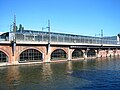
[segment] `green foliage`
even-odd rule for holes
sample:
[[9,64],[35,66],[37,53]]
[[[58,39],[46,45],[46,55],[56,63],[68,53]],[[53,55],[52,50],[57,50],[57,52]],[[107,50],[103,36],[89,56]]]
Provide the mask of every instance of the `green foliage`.
[[19,30],[22,30],[22,24],[19,25]]
[[120,37],[120,34],[118,34],[118,37]]
[[24,28],[21,23],[19,26],[19,30],[21,31],[25,29]]

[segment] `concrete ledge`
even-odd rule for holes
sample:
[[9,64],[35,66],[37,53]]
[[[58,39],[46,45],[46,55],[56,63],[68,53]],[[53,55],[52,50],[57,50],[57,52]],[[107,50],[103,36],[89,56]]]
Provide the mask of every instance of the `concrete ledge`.
[[[51,45],[65,45],[74,46],[79,45],[83,46],[81,45],[85,46],[83,45],[90,46],[104,46],[102,47],[107,46],[117,47],[115,46],[120,47],[120,44],[99,44],[89,43],[91,44],[87,43],[75,43],[61,42],[51,42]],[[37,44],[35,45],[39,44],[37,45],[41,44],[39,45],[44,45],[48,44],[47,40],[46,42],[38,41],[16,41],[16,44]],[[7,41],[5,42],[1,42],[4,43],[11,43]]]
[[4,63],[0,63],[0,66],[6,66],[10,65],[6,62]]

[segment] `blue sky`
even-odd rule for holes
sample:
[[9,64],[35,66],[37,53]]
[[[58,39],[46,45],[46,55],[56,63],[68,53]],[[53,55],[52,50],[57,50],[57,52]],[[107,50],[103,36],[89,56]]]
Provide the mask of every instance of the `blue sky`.
[[[119,32],[120,34],[120,0],[0,0],[0,11],[1,9],[0,18],[0,32],[8,31],[10,30],[10,26],[13,22],[14,15],[16,15],[16,19],[17,25],[21,24],[23,25],[25,29],[29,29],[42,31],[42,27],[46,27],[48,19],[50,19],[51,23],[51,31],[53,32],[66,33],[84,35],[95,36],[95,33],[98,37],[102,28],[104,32],[104,36],[108,36],[117,35]],[[43,30],[46,31],[48,30]]]

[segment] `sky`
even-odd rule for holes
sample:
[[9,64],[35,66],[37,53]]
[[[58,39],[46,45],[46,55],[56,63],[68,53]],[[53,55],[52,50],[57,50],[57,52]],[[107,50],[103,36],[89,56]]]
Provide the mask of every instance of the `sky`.
[[[100,36],[101,32],[101,28],[103,31],[103,35],[106,36],[114,36],[120,33],[120,0],[0,0],[0,12],[1,10],[0,17],[0,32],[5,32],[10,31],[10,27],[13,23],[14,19],[14,15],[16,15],[16,23],[18,27],[20,23],[21,24],[22,24],[26,30],[31,30],[42,31],[42,27],[47,27],[48,23],[48,19],[50,20],[51,32],[65,33],[70,34],[84,35],[91,36]],[[47,31],[47,29],[44,29],[44,31]]]

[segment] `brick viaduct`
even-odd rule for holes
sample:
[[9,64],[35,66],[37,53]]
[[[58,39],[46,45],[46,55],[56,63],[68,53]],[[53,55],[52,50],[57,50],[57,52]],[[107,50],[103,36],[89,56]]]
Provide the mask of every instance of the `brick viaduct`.
[[57,45],[53,44],[55,45],[50,44],[52,45],[48,48],[47,49],[47,44],[24,44],[16,43],[15,47],[16,48],[12,49],[13,48],[11,43],[9,42],[7,43],[1,43],[0,47],[0,51],[4,53],[6,56],[7,54],[8,60],[7,64],[8,63],[10,65],[16,64],[20,64],[19,61],[20,54],[26,50],[30,49],[34,49],[42,53],[42,64],[43,62],[47,62],[62,61],[60,60],[51,60],[51,55],[53,51],[54,53],[54,51],[59,49],[63,50],[66,54],[67,56],[66,60],[74,60],[72,56],[73,52],[78,49],[82,51],[83,52],[83,56],[82,59],[90,58],[87,55],[88,51],[90,53],[89,51],[91,50],[95,52],[95,57],[107,57],[111,56],[120,55],[120,51],[119,49],[114,47],[112,48],[108,47],[110,48],[106,47],[108,48],[95,48],[90,46],[88,47],[80,47],[82,48],[78,47],[72,47],[69,45]]

